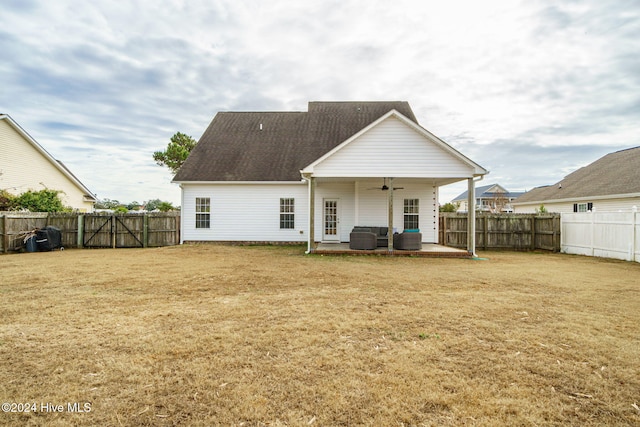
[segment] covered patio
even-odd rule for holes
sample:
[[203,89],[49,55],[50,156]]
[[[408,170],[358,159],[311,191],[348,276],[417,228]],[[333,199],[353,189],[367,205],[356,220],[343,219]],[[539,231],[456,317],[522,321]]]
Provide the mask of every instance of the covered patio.
[[[475,185],[488,171],[465,156],[416,123],[396,111],[392,110],[300,171],[308,187],[308,225],[308,253],[334,253],[354,250],[362,254],[369,252],[393,255],[406,252],[411,255],[432,254],[460,254],[460,249],[447,250],[438,245],[439,187],[466,180],[468,185],[469,220],[467,250],[460,255],[475,257]],[[419,240],[414,237],[404,233],[419,233]],[[410,240],[416,243],[409,245],[400,244]],[[404,252],[398,249],[412,249]],[[361,239],[367,240],[359,245]]]

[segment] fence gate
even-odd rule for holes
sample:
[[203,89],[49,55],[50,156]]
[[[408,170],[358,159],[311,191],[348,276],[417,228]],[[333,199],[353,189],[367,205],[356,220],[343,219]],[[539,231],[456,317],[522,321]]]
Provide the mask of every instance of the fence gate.
[[140,215],[113,215],[109,216],[101,215],[85,215],[83,227],[83,246],[89,248],[125,248],[144,247],[142,232],[144,225],[144,217]]

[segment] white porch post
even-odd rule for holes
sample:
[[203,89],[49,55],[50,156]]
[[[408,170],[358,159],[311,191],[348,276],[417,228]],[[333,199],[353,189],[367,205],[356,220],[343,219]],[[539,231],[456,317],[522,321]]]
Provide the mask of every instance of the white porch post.
[[388,251],[391,252],[393,251],[393,178],[389,178],[388,201]]
[[315,243],[315,197],[316,177],[310,177],[309,182],[309,233],[308,252],[314,249]]
[[476,218],[475,211],[476,211],[475,196],[475,182],[473,177],[468,179],[468,199],[467,203],[468,207],[467,238],[467,250],[472,256],[476,256],[475,250],[476,236],[475,237],[476,229],[475,222]]

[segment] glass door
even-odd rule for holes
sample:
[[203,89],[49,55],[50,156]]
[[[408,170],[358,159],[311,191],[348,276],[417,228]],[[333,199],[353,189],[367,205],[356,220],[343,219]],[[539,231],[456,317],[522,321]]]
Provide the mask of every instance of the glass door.
[[339,241],[339,220],[338,199],[324,199],[324,212],[323,241]]

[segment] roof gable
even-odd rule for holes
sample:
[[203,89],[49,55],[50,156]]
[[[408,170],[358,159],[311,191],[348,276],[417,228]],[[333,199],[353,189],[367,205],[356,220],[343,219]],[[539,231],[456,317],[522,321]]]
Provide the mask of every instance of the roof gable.
[[7,114],[0,114],[0,121],[3,121],[20,136],[20,140],[24,141],[28,144],[40,155],[57,170],[60,174],[64,176],[76,187],[83,193],[87,201],[98,201],[95,196],[61,161],[57,160],[47,151],[16,122]]
[[[511,192],[506,189],[498,184],[491,184],[487,185],[481,186],[475,188],[474,194],[476,199],[481,198],[488,198],[501,197],[514,198],[520,196],[523,192]],[[452,200],[453,202],[460,201],[466,201],[468,198],[468,190],[462,193]]]
[[405,117],[396,110],[392,110],[306,167],[302,173],[312,173],[316,176],[366,176],[423,177],[449,177],[453,175],[463,177],[487,173],[486,171],[419,125]]
[[573,172],[560,181],[553,185],[534,188],[517,199],[516,203],[542,202],[552,200],[579,199],[577,198],[632,194],[640,194],[640,146],[608,154],[592,163]]
[[390,111],[395,109],[409,120],[415,122],[415,117],[408,103],[403,101],[387,102],[309,102],[309,112],[221,112],[216,115],[192,152],[174,178],[175,182],[246,181],[301,181],[300,170],[307,166]]

